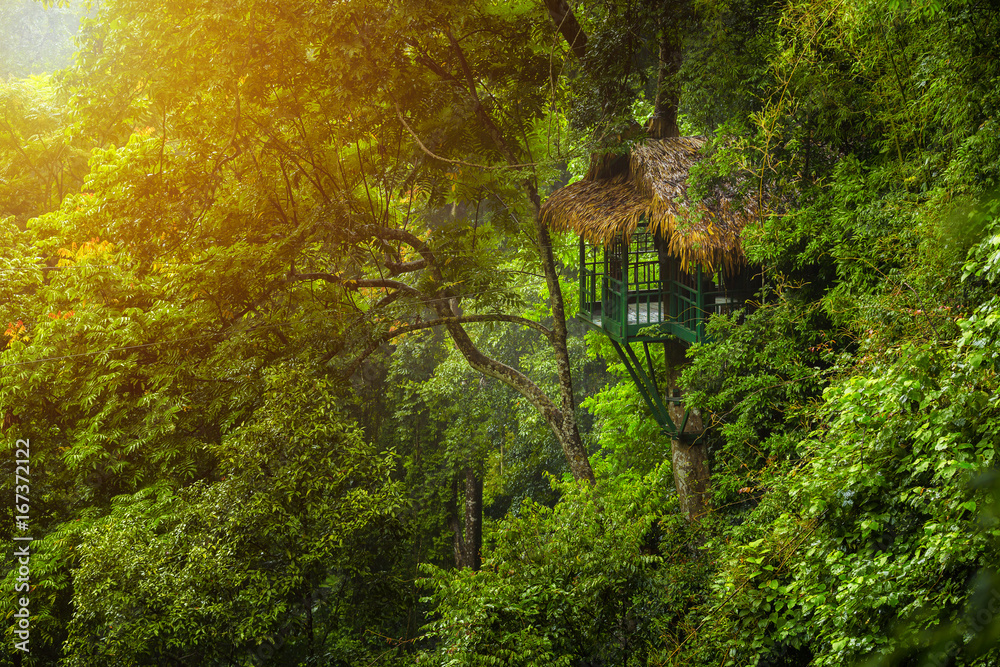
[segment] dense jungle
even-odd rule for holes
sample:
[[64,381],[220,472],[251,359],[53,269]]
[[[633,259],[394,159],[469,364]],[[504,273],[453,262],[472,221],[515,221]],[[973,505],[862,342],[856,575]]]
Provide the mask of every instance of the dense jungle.
[[[995,0],[13,0],[1,0],[0,15],[0,395],[4,634],[0,663],[13,666],[682,666],[1000,665],[1000,377],[1000,4]],[[699,451],[705,475],[695,492],[675,463],[681,443],[662,426],[610,337],[577,319],[583,272],[578,234],[548,223],[549,199],[654,142],[698,136],[696,157],[677,187],[676,238],[713,238],[721,224],[704,211],[742,211],[736,258],[753,273],[754,291],[733,308],[711,314],[698,341],[626,347],[649,358],[653,386],[672,387],[672,402],[700,419],[685,445]]]

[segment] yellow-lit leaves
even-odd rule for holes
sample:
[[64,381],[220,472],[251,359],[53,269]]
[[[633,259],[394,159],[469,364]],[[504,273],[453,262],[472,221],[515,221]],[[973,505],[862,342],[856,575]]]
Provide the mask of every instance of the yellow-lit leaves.
[[95,237],[81,244],[73,243],[67,248],[59,248],[55,253],[61,258],[56,266],[63,267],[71,266],[76,263],[98,259],[103,260],[107,260],[114,251],[115,246],[107,241],[103,241]]

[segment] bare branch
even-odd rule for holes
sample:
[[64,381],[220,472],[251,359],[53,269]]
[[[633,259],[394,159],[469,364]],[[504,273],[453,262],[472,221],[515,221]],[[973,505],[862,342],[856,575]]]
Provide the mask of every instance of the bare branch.
[[[398,107],[393,99],[396,110],[397,116],[403,126],[411,136],[422,151],[430,157],[439,161],[457,165],[486,170],[525,168],[538,166],[541,163],[528,163],[489,165],[474,163],[448,158],[438,155],[429,149],[421,140],[417,134],[406,121]],[[454,80],[452,76],[450,80]]]
[[409,296],[420,299],[427,298],[424,294],[403,282],[389,279],[346,279],[333,274],[321,272],[313,272],[309,273],[295,274],[285,279],[284,283],[319,280],[339,285],[351,290],[356,290],[362,288],[384,288],[396,290]]
[[[531,328],[542,333],[547,339],[551,340],[552,331],[540,323],[516,316],[501,314],[484,314],[454,317],[444,317],[398,327],[380,336],[367,347],[351,364],[345,372],[346,377],[353,375],[364,360],[378,349],[383,344],[401,335],[415,331],[443,325],[489,322],[507,322]],[[326,355],[320,362],[326,364],[337,352]]]
[[394,276],[426,268],[428,264],[425,259],[415,261],[398,263],[389,261],[388,260],[384,262],[390,273]]
[[435,254],[425,242],[415,235],[404,230],[372,225],[364,225],[359,228],[360,233],[382,240],[390,240],[405,243],[418,252],[432,271],[435,278],[439,283],[443,281]]

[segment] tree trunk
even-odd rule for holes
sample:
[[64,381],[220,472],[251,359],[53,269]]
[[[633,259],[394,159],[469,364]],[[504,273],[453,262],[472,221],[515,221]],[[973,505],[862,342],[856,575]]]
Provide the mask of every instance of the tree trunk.
[[[671,439],[672,467],[681,512],[690,520],[694,520],[710,511],[710,473],[707,448],[705,443]],[[664,341],[664,348],[667,371],[667,395],[680,396],[680,391],[677,384],[682,364],[687,362],[684,348],[678,341]],[[693,411],[689,414],[684,433],[695,434],[703,432],[703,424],[700,413]],[[681,424],[684,420],[684,404],[672,403],[668,404],[668,411],[675,424]]]
[[545,0],[545,5],[551,19],[578,59],[583,59],[586,52],[587,37],[566,0]]
[[482,540],[482,505],[483,483],[481,477],[477,476],[472,467],[465,467],[462,472],[464,521],[460,522],[457,509],[454,504],[457,504],[458,488],[458,477],[454,481],[453,510],[449,521],[453,534],[453,543],[456,567],[461,568],[469,568],[478,571],[480,567]]
[[546,279],[553,319],[551,348],[555,354],[563,420],[561,427],[556,433],[575,479],[594,483],[595,479],[586,450],[583,445],[575,414],[575,405],[570,360],[567,343],[568,330],[566,323],[565,307],[558,272],[556,268],[549,230],[542,220],[540,212],[540,199],[536,189],[531,183],[527,193],[535,205],[535,226],[538,239],[539,253]]
[[651,138],[664,138],[681,136],[677,122],[680,91],[677,76],[680,70],[683,55],[681,40],[673,26],[664,26],[661,30],[657,91],[653,114],[647,132]]
[[672,451],[672,466],[681,512],[690,520],[698,519],[710,510],[709,494],[710,488],[710,473],[707,457],[707,446],[701,443],[687,443],[675,439],[671,441]]

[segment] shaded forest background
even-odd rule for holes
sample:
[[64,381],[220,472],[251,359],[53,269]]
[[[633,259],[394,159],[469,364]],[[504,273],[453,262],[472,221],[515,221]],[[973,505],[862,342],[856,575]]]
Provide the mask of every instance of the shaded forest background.
[[[493,2],[261,0],[104,0],[87,5],[8,0],[0,8],[0,397],[4,502],[13,508],[16,439],[31,439],[31,653],[13,651],[15,561],[4,561],[5,665],[994,665],[1000,660],[997,445],[1000,441],[1000,203],[1000,5],[984,0],[610,0]],[[577,239],[548,233],[536,212],[549,193],[584,174],[593,154],[625,150],[642,139],[659,100],[677,99],[681,134],[709,136],[709,150],[689,181],[692,202],[722,183],[763,210],[742,241],[765,286],[742,313],[711,318],[711,342],[690,348],[681,376],[687,402],[702,411],[712,470],[712,511],[691,521],[679,512],[666,436],[660,433],[607,341],[575,324]],[[4,552],[14,552],[12,511],[0,531]]]

